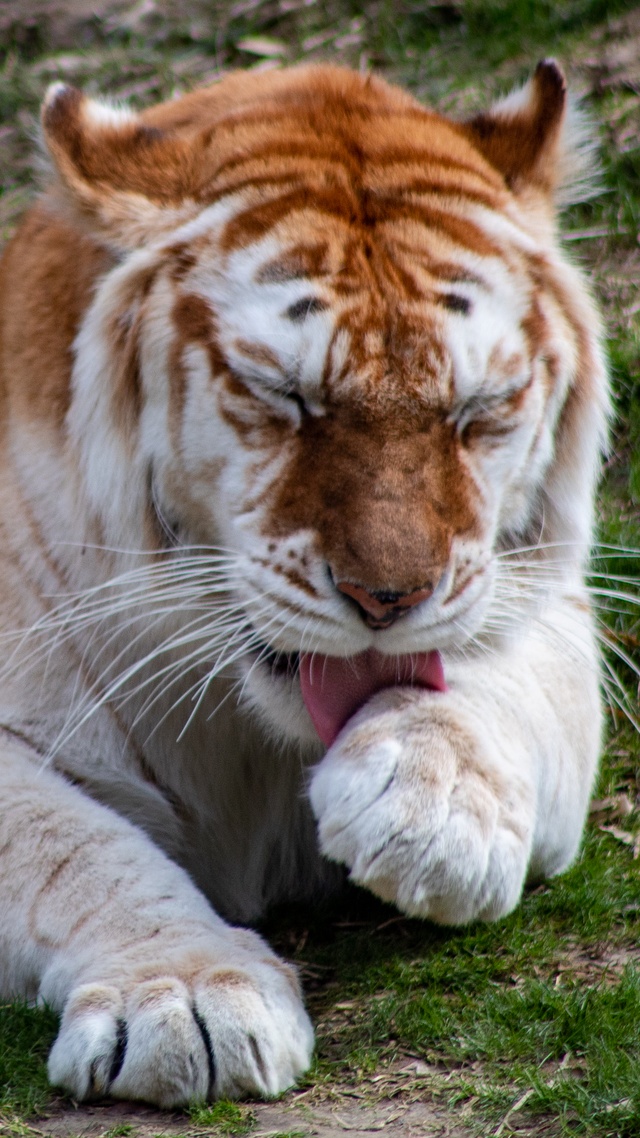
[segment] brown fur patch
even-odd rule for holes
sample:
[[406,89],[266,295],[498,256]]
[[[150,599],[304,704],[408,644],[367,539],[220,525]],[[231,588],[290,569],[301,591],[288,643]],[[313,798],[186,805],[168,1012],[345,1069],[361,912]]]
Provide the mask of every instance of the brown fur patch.
[[142,407],[142,395],[140,373],[140,344],[139,340],[144,314],[144,302],[152,286],[157,270],[155,266],[139,273],[130,283],[130,296],[127,302],[136,309],[134,315],[127,311],[119,313],[112,322],[110,339],[116,359],[112,392],[113,419],[122,432],[130,441],[134,439]]
[[181,282],[198,263],[198,259],[196,251],[184,243],[176,245],[168,250],[169,255],[173,260],[171,271],[171,278],[177,283]]
[[220,968],[219,970],[212,970],[207,973],[206,981],[208,985],[231,988],[254,987],[253,982],[247,973],[237,970]]
[[119,1010],[120,1003],[118,991],[114,988],[96,984],[84,986],[80,994],[74,994],[71,998],[66,1012],[67,1016],[81,1017],[88,1013],[93,1013],[100,1011],[112,1013]]
[[219,349],[216,333],[217,329],[215,314],[205,298],[193,293],[179,294],[172,309],[172,321],[176,334],[171,345],[168,362],[171,393],[170,426],[173,442],[178,448],[187,392],[187,378],[183,360],[184,349],[189,344],[194,343],[202,345],[208,353],[214,377],[224,374],[228,369],[227,361]]
[[318,592],[312,584],[297,570],[290,566],[284,566],[261,559],[256,559],[261,564],[272,571],[284,577],[295,587],[313,597],[318,597]]
[[453,428],[425,414],[421,430],[397,412],[390,426],[383,416],[357,418],[355,413],[303,420],[290,463],[274,494],[266,530],[279,536],[310,528],[318,533],[319,551],[331,568],[335,580],[351,581],[370,590],[409,593],[422,586],[426,576],[437,581],[448,562],[454,535],[471,532],[474,524],[474,491],[458,454]]
[[546,192],[553,190],[555,169],[556,146],[566,107],[566,83],[558,65],[551,60],[539,63],[532,81],[529,102],[517,110],[501,114],[483,113],[472,119],[467,128],[470,137],[495,168],[503,174],[508,185],[517,191],[523,187],[532,184]]
[[64,421],[70,402],[70,374],[73,360],[72,345],[99,278],[113,266],[113,260],[105,250],[52,215],[45,205],[39,205],[30,213],[5,251],[0,269],[1,357],[2,382],[15,412],[26,418],[45,420],[59,430]]
[[282,370],[279,359],[269,348],[264,345],[251,342],[243,339],[235,340],[234,346],[237,352],[242,355],[255,364],[281,372]]
[[261,267],[256,276],[256,283],[276,283],[299,279],[309,278],[314,279],[328,275],[331,271],[329,256],[329,247],[327,242],[306,245],[298,244]]

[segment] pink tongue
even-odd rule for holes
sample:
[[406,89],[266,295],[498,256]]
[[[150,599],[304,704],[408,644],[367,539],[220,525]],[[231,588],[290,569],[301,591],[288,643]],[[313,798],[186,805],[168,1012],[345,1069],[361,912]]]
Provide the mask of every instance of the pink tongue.
[[300,679],[303,699],[319,737],[329,747],[349,718],[375,694],[383,689],[396,686],[414,686],[442,691],[446,688],[441,658],[437,651],[399,656],[384,655],[372,648],[356,656],[345,658],[302,654],[300,660]]

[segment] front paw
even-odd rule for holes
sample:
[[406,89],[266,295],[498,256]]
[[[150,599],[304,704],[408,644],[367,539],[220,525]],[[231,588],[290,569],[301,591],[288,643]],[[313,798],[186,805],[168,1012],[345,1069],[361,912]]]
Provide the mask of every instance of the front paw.
[[156,976],[112,975],[106,981],[85,983],[73,989],[65,1007],[60,1032],[48,1060],[50,1082],[66,1089],[78,1100],[110,1094],[118,1098],[141,1099],[167,1108],[223,1096],[235,1098],[248,1094],[271,1097],[290,1087],[308,1066],[313,1046],[313,1032],[304,1008],[294,970],[271,953],[257,936],[243,930],[228,931],[237,941],[237,952],[227,960],[185,955],[182,962],[173,960],[171,968],[159,966]]
[[352,879],[409,914],[448,924],[500,917],[510,911],[520,898],[531,850],[535,804],[535,795],[508,737],[501,740],[456,703],[455,693],[436,694],[406,689],[391,689],[379,694],[348,724],[313,774],[309,795],[318,823],[323,854],[350,867]]

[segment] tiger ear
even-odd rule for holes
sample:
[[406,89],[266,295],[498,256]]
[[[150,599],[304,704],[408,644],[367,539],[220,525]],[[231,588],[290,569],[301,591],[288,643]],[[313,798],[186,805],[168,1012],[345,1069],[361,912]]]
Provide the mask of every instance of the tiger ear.
[[146,126],[136,113],[91,99],[75,88],[58,83],[49,89],[42,108],[41,119],[44,142],[55,169],[54,193],[58,201],[79,220],[100,240],[118,250],[130,250],[161,237],[164,233],[196,215],[202,207],[192,197],[194,154],[183,137]]
[[532,187],[550,196],[564,180],[566,161],[563,145],[563,138],[567,107],[566,83],[562,71],[554,60],[543,60],[538,64],[533,76],[525,86],[499,102],[489,111],[478,115],[463,125],[475,145],[485,157],[504,177],[510,188],[516,193]]

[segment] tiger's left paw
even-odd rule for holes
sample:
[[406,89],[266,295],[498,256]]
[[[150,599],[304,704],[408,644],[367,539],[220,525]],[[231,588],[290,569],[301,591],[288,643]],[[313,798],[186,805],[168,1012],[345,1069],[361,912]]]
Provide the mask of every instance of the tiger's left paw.
[[518,903],[527,871],[534,827],[535,795],[508,737],[499,738],[499,725],[489,728],[456,703],[455,693],[438,694],[397,687],[378,694],[350,721],[313,773],[309,795],[318,823],[321,849],[328,858],[348,865],[352,879],[408,913],[450,925],[505,915]]

